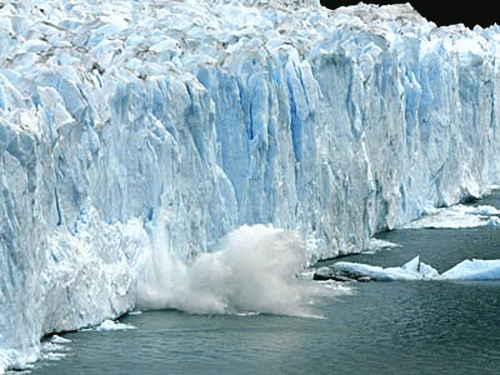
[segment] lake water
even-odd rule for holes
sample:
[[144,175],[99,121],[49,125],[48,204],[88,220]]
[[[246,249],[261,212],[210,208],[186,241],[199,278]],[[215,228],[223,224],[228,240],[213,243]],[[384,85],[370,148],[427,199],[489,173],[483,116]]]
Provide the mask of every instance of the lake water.
[[[124,317],[120,322],[137,328],[117,331],[85,331],[66,334],[62,338],[72,341],[52,346],[45,344],[46,358],[36,364],[33,374],[305,374],[454,374],[500,374],[500,282],[419,281],[415,282],[377,282],[351,284],[354,294],[322,299],[317,309],[325,319],[306,318],[272,315],[194,315],[172,310],[145,312]],[[343,260],[386,266],[400,265],[417,255],[441,273],[467,258],[500,259],[500,228],[481,227],[469,229],[400,230],[381,234],[380,238],[397,243],[402,246],[370,255],[355,255]],[[498,192],[481,203],[498,205]]]

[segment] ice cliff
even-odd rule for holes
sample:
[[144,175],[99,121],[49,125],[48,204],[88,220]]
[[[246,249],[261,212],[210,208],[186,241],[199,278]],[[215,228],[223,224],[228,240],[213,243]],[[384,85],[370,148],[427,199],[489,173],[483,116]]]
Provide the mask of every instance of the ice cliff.
[[241,224],[267,223],[299,231],[307,241],[311,260],[362,249],[374,232],[403,225],[430,207],[447,205],[479,195],[500,180],[500,132],[498,128],[500,28],[470,30],[461,25],[441,28],[421,17],[409,4],[383,7],[362,4],[332,11],[320,7],[316,0],[293,1],[55,0],[0,1],[0,368],[16,367],[38,356],[40,337],[50,332],[72,330],[119,316],[134,307],[145,252],[153,246],[156,231],[162,231],[165,250],[186,259],[214,250],[220,237]]

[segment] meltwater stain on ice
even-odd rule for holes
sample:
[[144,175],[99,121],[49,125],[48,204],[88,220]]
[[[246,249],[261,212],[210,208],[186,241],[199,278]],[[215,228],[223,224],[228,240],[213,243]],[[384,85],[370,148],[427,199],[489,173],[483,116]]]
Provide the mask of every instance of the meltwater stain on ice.
[[315,315],[311,305],[314,298],[333,291],[309,280],[303,280],[297,277],[306,263],[304,252],[304,243],[296,232],[276,228],[267,225],[241,226],[222,239],[219,252],[203,254],[193,262],[187,263],[174,256],[164,247],[165,239],[155,240],[149,266],[149,270],[140,289],[138,304],[139,308],[156,309],[172,308],[192,313],[209,314],[231,313],[238,314],[253,312],[311,317]]

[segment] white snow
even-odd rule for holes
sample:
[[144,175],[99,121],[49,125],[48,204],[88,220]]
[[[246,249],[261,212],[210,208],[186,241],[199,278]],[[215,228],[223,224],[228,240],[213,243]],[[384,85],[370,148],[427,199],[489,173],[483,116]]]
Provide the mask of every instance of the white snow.
[[[379,7],[363,4],[331,11],[320,7],[317,0],[276,1],[230,0],[140,1],[122,0],[29,0],[1,3],[0,12],[0,248],[0,371],[27,363],[40,355],[40,337],[49,333],[100,324],[135,308],[139,283],[148,272],[143,268],[153,251],[156,232],[165,233],[162,251],[177,260],[190,261],[217,249],[219,239],[242,224],[271,223],[276,227],[297,230],[307,242],[306,251],[310,261],[365,250],[373,233],[402,226],[435,206],[447,206],[483,193],[500,181],[500,150],[498,63],[499,26],[471,31],[462,26],[440,28],[420,16],[409,4]],[[472,215],[492,226],[498,225],[498,215],[481,212]]]

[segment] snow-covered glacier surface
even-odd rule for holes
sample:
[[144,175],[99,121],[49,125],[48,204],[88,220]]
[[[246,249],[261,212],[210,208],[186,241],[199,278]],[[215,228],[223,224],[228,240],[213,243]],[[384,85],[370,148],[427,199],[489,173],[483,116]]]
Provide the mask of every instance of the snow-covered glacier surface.
[[134,308],[149,256],[162,251],[185,261],[216,250],[219,238],[240,225],[263,223],[298,231],[306,241],[309,260],[362,250],[376,231],[402,226],[433,207],[448,205],[480,195],[499,180],[500,158],[498,61],[500,28],[469,30],[462,26],[438,28],[407,5],[381,7],[362,5],[331,11],[320,7],[316,0],[291,1],[47,0],[6,0],[0,7],[0,369],[19,367],[40,355],[39,340],[44,334],[100,324]]

